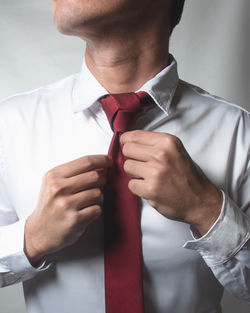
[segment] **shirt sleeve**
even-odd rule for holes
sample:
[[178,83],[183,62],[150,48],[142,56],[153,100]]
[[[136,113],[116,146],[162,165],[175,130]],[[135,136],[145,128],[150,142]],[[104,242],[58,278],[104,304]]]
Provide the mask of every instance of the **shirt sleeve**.
[[187,241],[183,247],[186,248],[196,250],[200,253],[206,263],[223,286],[231,293],[237,297],[250,303],[250,239],[250,211],[250,169],[248,164],[248,168],[242,177],[241,182],[236,192],[240,206],[234,201],[222,190],[223,196],[223,202],[220,215],[207,233],[198,239],[193,235],[194,240]]
[[228,155],[228,172],[226,178],[225,188],[221,188],[223,195],[223,202],[220,215],[207,233],[199,238],[193,236],[194,239],[189,241],[184,244],[184,248],[196,250],[200,253],[206,263],[211,269],[215,276],[228,291],[240,299],[250,302],[250,227],[250,145],[250,123],[249,114],[243,112],[237,121],[231,141],[230,155]]
[[3,154],[2,146],[0,141],[0,287],[3,287],[29,279],[35,276],[39,272],[45,270],[50,267],[51,263],[47,263],[45,259],[38,267],[33,267],[30,263],[24,252],[24,232],[26,219],[19,220],[17,215],[11,203],[7,188],[1,173],[3,173],[5,168],[4,163],[5,165]]
[[6,286],[27,280],[33,277],[39,272],[45,270],[50,267],[51,263],[47,264],[46,259],[37,267],[33,267],[30,263],[24,252],[23,246],[24,240],[24,232],[25,220],[21,220],[11,224],[0,227],[0,287]]

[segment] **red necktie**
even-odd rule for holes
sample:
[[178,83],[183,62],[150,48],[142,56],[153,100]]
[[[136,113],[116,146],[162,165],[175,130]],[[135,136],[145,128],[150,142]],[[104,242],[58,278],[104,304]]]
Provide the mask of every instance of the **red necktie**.
[[121,134],[126,131],[130,130],[141,111],[141,104],[148,95],[143,91],[138,93],[115,94],[104,97],[100,101],[110,123],[111,127],[114,132],[108,154],[113,160],[113,166],[108,170],[107,177],[107,182],[104,191],[104,252],[105,274],[105,289],[106,313],[144,313],[143,294],[142,267],[142,253],[139,198],[133,194],[128,188],[129,178],[123,170],[124,157],[123,157],[119,139]]

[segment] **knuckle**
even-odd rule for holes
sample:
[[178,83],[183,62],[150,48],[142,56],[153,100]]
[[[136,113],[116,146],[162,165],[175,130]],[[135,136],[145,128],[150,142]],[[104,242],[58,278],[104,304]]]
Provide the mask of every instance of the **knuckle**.
[[156,197],[158,188],[159,186],[157,185],[159,184],[154,181],[152,181],[146,185],[146,189],[148,197],[149,198],[154,199]]
[[124,163],[124,169],[125,171],[129,171],[131,168],[131,164],[130,160],[126,160]]
[[105,178],[104,172],[98,171],[92,171],[90,175],[91,177],[91,182],[99,186],[103,186],[104,185],[106,181],[106,176]]
[[160,169],[160,168],[155,167],[151,169],[151,173],[152,181],[157,181],[162,177],[162,173]]
[[139,130],[135,130],[131,133],[131,137],[135,140],[136,140],[140,137],[141,131]]
[[149,184],[149,183],[145,185],[145,189],[146,193],[148,199],[152,199],[153,191],[152,183]]
[[177,136],[169,134],[165,134],[165,140],[166,146],[167,146],[171,149],[175,148],[179,148],[182,144],[180,139]]
[[154,209],[155,207],[156,209],[157,205],[156,201],[150,200],[149,203]]
[[57,177],[55,168],[48,170],[45,174],[44,176],[44,180],[47,182],[54,181]]
[[53,169],[51,170],[49,170],[44,176],[43,182],[48,190],[49,190],[49,193],[54,196],[59,194],[61,192],[66,190],[67,189],[65,184],[64,184],[63,180],[59,178],[55,170]]
[[68,217],[68,226],[70,229],[74,229],[79,223],[79,216],[74,212],[72,212]]
[[85,166],[89,168],[90,167],[92,167],[94,162],[93,161],[92,157],[90,156],[85,156],[84,159]]
[[131,150],[132,152],[133,147],[133,143],[125,143],[123,146],[122,151],[124,155],[125,153],[125,155],[129,153]]
[[62,210],[68,207],[70,204],[67,198],[63,197],[61,197],[57,199],[56,205],[59,210]]
[[122,148],[122,152],[123,154],[127,154],[128,152],[128,143],[125,143]]
[[58,180],[52,180],[54,181],[50,181],[48,184],[49,189],[51,194],[54,195],[54,196],[59,194],[64,188],[64,187],[60,181]]
[[163,134],[163,140],[164,142],[166,147],[169,147],[167,146],[171,145],[171,135],[169,134]]
[[100,205],[95,205],[95,207],[94,205],[92,209],[93,213],[94,214],[92,215],[97,217],[101,215],[102,213],[102,209]]
[[157,161],[159,162],[168,161],[169,155],[168,157],[168,153],[166,149],[165,149],[162,148],[158,149],[154,156]]
[[171,139],[172,137],[172,141],[176,148],[177,147],[178,148],[182,146],[182,143],[180,139],[176,136],[172,135]]
[[80,223],[86,225],[86,223],[89,224],[93,219],[97,218],[102,214],[102,210],[100,205],[97,204],[87,208],[87,210],[83,209],[81,215]]
[[130,190],[131,191],[135,191],[135,182],[132,178],[128,183],[128,187]]
[[92,193],[93,191],[93,195],[94,199],[100,200],[99,199],[101,198],[102,192],[100,188],[97,188],[93,189]]
[[97,171],[92,171],[91,173],[90,171],[91,180],[95,183],[99,181],[100,177],[100,173]]

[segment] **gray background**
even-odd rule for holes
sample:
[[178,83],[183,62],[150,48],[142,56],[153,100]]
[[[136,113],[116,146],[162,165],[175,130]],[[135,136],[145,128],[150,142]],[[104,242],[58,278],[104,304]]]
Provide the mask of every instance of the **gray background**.
[[[212,93],[238,104],[250,110],[250,62],[249,58],[250,54],[250,0],[186,0],[185,10],[181,23],[175,30],[171,39],[170,50],[178,60],[179,72],[181,78],[201,87]],[[42,1],[20,0],[0,0],[0,100],[16,93],[33,89],[57,80],[80,70],[84,49],[84,43],[77,38],[64,36],[58,33],[54,27],[50,7],[49,0]],[[0,313],[24,313],[25,309],[21,284],[0,289]],[[249,313],[250,306],[234,298],[226,293],[223,299],[223,313]]]

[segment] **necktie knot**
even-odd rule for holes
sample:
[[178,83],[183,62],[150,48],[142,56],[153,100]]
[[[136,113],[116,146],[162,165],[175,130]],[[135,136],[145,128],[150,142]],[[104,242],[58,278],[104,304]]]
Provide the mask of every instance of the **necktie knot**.
[[130,93],[114,94],[110,94],[104,98],[100,99],[103,109],[106,114],[112,129],[115,132],[125,132],[131,129],[134,123],[138,117],[141,111],[141,99],[147,95],[145,92],[141,92],[137,93]]

